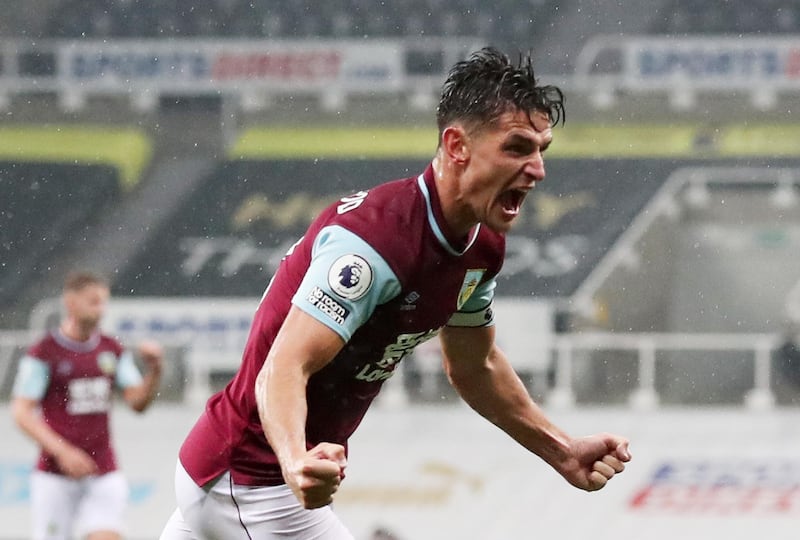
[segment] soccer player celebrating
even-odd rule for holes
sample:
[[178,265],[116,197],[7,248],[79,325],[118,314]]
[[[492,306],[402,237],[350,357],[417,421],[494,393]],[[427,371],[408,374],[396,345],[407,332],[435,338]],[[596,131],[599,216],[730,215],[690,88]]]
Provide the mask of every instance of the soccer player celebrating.
[[109,285],[101,278],[85,271],[67,275],[62,295],[66,316],[57,329],[32,346],[21,361],[13,389],[12,412],[19,427],[38,444],[41,450],[37,465],[31,476],[31,496],[34,540],[68,540],[74,537],[73,526],[89,540],[120,540],[128,491],[126,480],[118,469],[114,450],[110,439],[109,418],[113,387],[121,388],[125,402],[136,412],[143,412],[155,397],[161,371],[162,349],[156,342],[141,342],[138,351],[148,369],[143,377],[134,363],[132,352],[126,350],[114,339],[101,333],[98,328],[110,294]]
[[601,489],[630,459],[627,439],[607,433],[574,439],[550,422],[530,396],[495,341],[491,300],[506,248],[504,236],[518,216],[525,197],[545,175],[543,155],[553,139],[552,127],[564,118],[563,99],[559,88],[537,85],[530,57],[515,64],[495,49],[487,47],[451,68],[438,105],[439,144],[431,164],[420,176],[394,181],[345,197],[322,212],[282,262],[259,304],[239,371],[223,391],[213,395],[180,450],[176,476],[177,506],[160,539],[353,539],[329,505],[345,475],[348,440],[385,381],[415,346],[438,335],[443,346],[445,370],[453,386],[469,405],[547,463],[575,487],[589,491]]

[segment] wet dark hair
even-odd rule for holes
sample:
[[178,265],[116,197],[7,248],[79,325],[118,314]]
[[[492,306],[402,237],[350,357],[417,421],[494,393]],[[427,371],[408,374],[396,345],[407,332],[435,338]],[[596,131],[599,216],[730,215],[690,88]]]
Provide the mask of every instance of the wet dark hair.
[[492,124],[504,113],[515,110],[530,112],[536,110],[547,114],[553,126],[565,122],[564,97],[562,91],[553,85],[537,86],[531,56],[521,54],[516,65],[503,53],[492,47],[486,47],[470,55],[468,59],[456,63],[451,69],[443,86],[437,112],[437,120],[440,141],[443,130],[456,121],[465,122],[470,128]]

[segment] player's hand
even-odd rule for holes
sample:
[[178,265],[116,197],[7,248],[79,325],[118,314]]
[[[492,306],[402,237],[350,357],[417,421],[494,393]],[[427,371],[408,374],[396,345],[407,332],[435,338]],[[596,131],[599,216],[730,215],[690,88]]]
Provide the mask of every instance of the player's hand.
[[290,465],[284,474],[286,482],[302,505],[307,509],[318,508],[330,504],[336,491],[345,475],[346,461],[344,446],[331,443],[320,443],[309,451],[300,459]]
[[61,471],[67,476],[74,479],[79,479],[91,475],[96,474],[98,470],[96,463],[88,454],[79,448],[73,446],[69,446],[62,449],[55,458]]
[[629,442],[625,438],[609,434],[600,434],[587,437],[573,439],[570,444],[570,451],[571,457],[559,467],[559,471],[565,479],[575,486],[586,491],[595,491],[601,489],[616,475],[624,471],[626,462],[630,461],[631,455],[628,448]]
[[162,366],[163,350],[162,346],[158,343],[154,341],[143,341],[138,344],[138,352],[142,360],[148,368],[149,370],[160,371]]

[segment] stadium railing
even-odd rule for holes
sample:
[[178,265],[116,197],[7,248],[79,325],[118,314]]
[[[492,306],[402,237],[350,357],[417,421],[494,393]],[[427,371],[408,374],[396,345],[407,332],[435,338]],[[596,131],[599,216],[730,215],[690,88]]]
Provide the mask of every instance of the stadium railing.
[[[562,409],[577,407],[614,405],[642,411],[665,407],[705,406],[742,407],[754,410],[766,410],[776,407],[794,406],[800,403],[800,388],[782,388],[779,375],[775,368],[774,356],[782,342],[779,334],[620,333],[588,332],[556,335],[550,346],[554,369],[553,385],[540,397],[549,408]],[[658,382],[659,366],[688,351],[732,354],[731,358],[745,355],[752,364],[752,381],[744,381],[751,386],[737,402],[736,396],[726,396],[726,400],[704,402],[694,400],[682,403],[665,397],[670,390]],[[168,357],[160,397],[167,400],[188,403],[201,402],[225,380],[213,380],[223,374],[219,366],[187,365],[187,359],[192,358],[192,343],[172,344],[167,347]],[[619,392],[603,396],[599,390],[588,399],[582,398],[577,387],[575,364],[580,356],[608,353],[615,353],[622,361],[630,354],[636,363],[635,373],[628,372],[626,367],[617,371],[631,382],[623,397]],[[397,406],[417,401],[453,404],[452,396],[441,389],[441,369],[428,371],[422,375],[430,380],[415,379],[419,388],[409,388],[409,379],[414,375],[407,369],[400,369],[379,398],[381,403]],[[0,331],[0,401],[9,398],[15,372],[16,362],[37,335],[29,331]],[[235,371],[235,360],[230,358],[228,376]],[[426,388],[431,394],[420,393],[420,388]],[[613,364],[613,360],[599,359],[604,362]],[[522,375],[532,375],[520,370]]]
[[[780,336],[772,334],[633,333],[629,334],[596,332],[563,334],[556,337],[554,342],[555,366],[554,386],[547,397],[548,405],[561,408],[574,406],[577,400],[573,382],[574,362],[578,354],[621,351],[632,353],[636,360],[636,373],[627,374],[637,382],[631,386],[627,402],[632,409],[648,410],[665,404],[660,395],[666,390],[657,384],[657,374],[660,362],[674,362],[675,355],[691,351],[733,353],[742,353],[750,357],[752,363],[753,385],[744,395],[741,404],[756,410],[768,409],[776,405],[772,360],[774,352],[780,344]],[[684,405],[705,405],[701,401]]]

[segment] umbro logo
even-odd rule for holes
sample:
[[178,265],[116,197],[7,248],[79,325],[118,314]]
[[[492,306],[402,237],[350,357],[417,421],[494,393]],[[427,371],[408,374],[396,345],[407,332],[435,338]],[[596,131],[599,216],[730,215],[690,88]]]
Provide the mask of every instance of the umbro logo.
[[404,299],[404,304],[400,306],[400,310],[415,310],[416,308],[415,302],[420,298],[420,294],[415,291],[411,291]]

